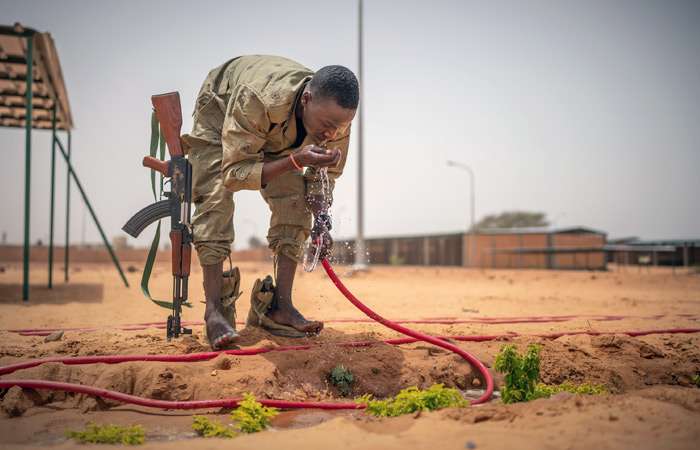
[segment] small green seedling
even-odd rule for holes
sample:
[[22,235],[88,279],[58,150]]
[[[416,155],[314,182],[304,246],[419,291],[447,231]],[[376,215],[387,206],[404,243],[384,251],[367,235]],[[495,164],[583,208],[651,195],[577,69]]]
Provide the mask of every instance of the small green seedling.
[[693,376],[691,380],[692,380],[692,382],[696,387],[700,388],[700,374],[697,374]]
[[192,429],[200,436],[208,438],[214,437],[219,438],[231,438],[236,437],[238,433],[230,426],[224,425],[217,421],[211,420],[207,416],[195,415],[193,419]]
[[145,431],[141,425],[123,426],[109,424],[105,425],[100,425],[93,423],[89,423],[83,431],[74,431],[70,430],[66,432],[66,437],[70,438],[82,443],[109,444],[139,445],[144,443],[145,439]]
[[562,392],[566,392],[574,394],[591,395],[600,395],[610,393],[604,385],[588,383],[576,384],[567,381],[559,385],[547,385],[543,383],[538,383],[536,389],[535,398],[546,398]]
[[194,416],[192,428],[201,436],[205,437],[230,438],[236,437],[240,432],[247,433],[252,433],[261,431],[268,427],[271,419],[275,417],[280,411],[276,408],[266,407],[256,401],[254,396],[250,393],[246,393],[236,409],[229,415],[234,422],[232,425],[224,425],[205,416]]
[[346,397],[350,395],[352,391],[352,387],[354,382],[354,377],[352,373],[345,366],[341,365],[337,365],[330,373],[328,376],[330,383],[338,388],[342,396]]
[[505,384],[501,390],[501,398],[504,403],[510,403],[528,401],[540,398],[546,398],[561,392],[569,392],[575,394],[598,395],[608,393],[606,386],[587,383],[577,385],[569,382],[565,382],[559,385],[549,385],[539,382],[540,370],[540,347],[533,344],[529,345],[525,354],[521,356],[513,344],[506,344],[501,349],[496,359],[494,368],[498,371],[505,374]]
[[509,403],[527,401],[534,399],[537,384],[539,380],[540,352],[540,347],[536,345],[529,345],[524,356],[519,355],[514,345],[510,344],[506,344],[501,349],[495,360],[495,369],[500,372],[505,374],[505,385],[501,390],[501,397],[504,403]]
[[277,408],[267,407],[256,401],[254,396],[247,392],[244,396],[244,400],[240,402],[239,407],[231,413],[231,417],[236,423],[236,427],[240,432],[247,433],[252,433],[261,431],[268,427],[271,419],[278,415],[279,411]]
[[442,384],[436,384],[425,390],[420,390],[416,387],[411,387],[401,390],[395,397],[382,400],[374,400],[369,393],[357,399],[355,402],[366,405],[367,413],[380,417],[393,417],[413,413],[418,411],[435,410],[450,407],[463,407],[469,404],[457,389],[444,387]]

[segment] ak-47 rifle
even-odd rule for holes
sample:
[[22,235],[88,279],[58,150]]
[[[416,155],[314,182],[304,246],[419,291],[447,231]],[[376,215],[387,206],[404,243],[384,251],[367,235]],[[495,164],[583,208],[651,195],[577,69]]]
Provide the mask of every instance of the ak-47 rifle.
[[191,334],[191,330],[181,326],[181,311],[188,298],[188,281],[191,263],[191,246],[193,237],[190,220],[191,204],[192,168],[183,151],[180,139],[182,116],[179,96],[177,92],[151,96],[152,102],[161,131],[167,145],[171,160],[163,161],[149,156],[143,157],[143,165],[159,172],[165,177],[170,178],[171,191],[162,193],[166,198],[144,208],[134,215],[121,229],[133,237],[137,237],[149,224],[166,217],[170,216],[171,222],[170,240],[171,244],[173,284],[172,314],[167,319],[167,338],[178,337],[182,334]]

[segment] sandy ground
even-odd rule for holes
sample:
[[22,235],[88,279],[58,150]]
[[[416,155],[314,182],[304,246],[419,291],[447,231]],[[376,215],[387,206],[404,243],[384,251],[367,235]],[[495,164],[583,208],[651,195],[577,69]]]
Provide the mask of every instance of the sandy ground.
[[[408,325],[422,331],[442,335],[502,334],[514,331],[523,335],[489,342],[458,343],[490,367],[504,340],[524,348],[530,341],[542,344],[542,374],[544,382],[603,382],[613,394],[594,397],[563,395],[526,404],[504,405],[497,400],[482,406],[380,420],[355,412],[290,411],[280,414],[271,431],[224,441],[193,438],[190,413],[150,410],[61,393],[4,391],[0,417],[0,444],[5,448],[26,448],[40,444],[72,448],[77,445],[63,437],[65,430],[79,428],[89,422],[145,425],[148,447],[174,447],[185,443],[192,448],[304,448],[458,448],[695,448],[700,435],[700,390],[690,384],[691,376],[700,372],[700,334],[657,334],[635,338],[614,332],[685,327],[700,328],[700,275],[659,269],[650,271],[568,272],[375,267],[370,272],[349,274],[343,266],[337,270],[351,290],[377,312],[391,319],[456,318],[581,315],[574,320],[511,324],[472,323]],[[421,343],[397,347],[384,344],[350,350],[334,345],[340,341],[381,340],[399,335],[376,324],[334,322],[330,319],[363,318],[319,269],[312,274],[298,273],[294,301],[307,316],[328,321],[321,336],[300,340],[277,338],[255,329],[244,329],[238,344],[241,348],[306,343],[318,344],[304,352],[273,352],[255,356],[224,356],[198,363],[131,363],[85,366],[49,364],[6,375],[1,378],[37,378],[87,384],[154,398],[180,400],[235,397],[250,391],[260,398],[299,400],[339,400],[339,393],[326,382],[325,374],[339,362],[352,369],[358,379],[352,394],[390,395],[411,384],[426,387],[438,381],[462,389],[479,389],[482,381],[465,362],[446,352]],[[164,321],[168,313],[141,297],[138,272],[127,274],[132,288],[124,288],[112,266],[82,264],[72,268],[70,285],[59,281],[53,290],[46,290],[46,266],[32,266],[32,300],[26,305],[20,301],[21,266],[3,263],[0,281],[0,366],[36,357],[121,354],[193,353],[208,350],[201,326],[195,326],[193,336],[166,342],[163,329],[118,330],[117,325]],[[249,290],[255,278],[264,276],[271,267],[257,263],[241,263],[244,293],[237,306],[242,319],[247,315]],[[184,320],[202,320],[201,272],[194,268],[190,290],[194,307],[184,311]],[[40,336],[23,336],[6,330],[24,328],[66,328],[62,340],[48,343]],[[168,265],[157,266],[150,291],[167,298],[171,282]],[[530,335],[583,329],[606,332],[600,336],[583,335],[546,339]],[[625,315],[624,319],[602,320],[602,315]],[[96,327],[97,331],[71,331],[75,327]],[[222,411],[203,411],[225,420]]]

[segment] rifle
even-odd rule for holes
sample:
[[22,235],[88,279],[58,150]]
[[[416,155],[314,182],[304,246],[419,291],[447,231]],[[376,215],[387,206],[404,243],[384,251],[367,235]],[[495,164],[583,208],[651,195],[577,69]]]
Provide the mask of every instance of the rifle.
[[171,159],[166,162],[146,155],[143,159],[143,166],[159,172],[165,177],[169,179],[171,190],[163,193],[166,199],[158,201],[142,209],[129,219],[122,229],[131,236],[136,238],[149,224],[166,217],[170,216],[171,228],[170,234],[172,263],[173,289],[172,313],[168,316],[166,334],[168,340],[181,334],[191,334],[191,329],[181,327],[181,315],[182,305],[188,302],[188,281],[191,263],[191,245],[193,241],[192,227],[190,222],[191,206],[192,168],[183,151],[180,139],[182,120],[180,100],[178,92],[172,92],[151,97],[156,117],[160,125],[161,132],[166,142]]

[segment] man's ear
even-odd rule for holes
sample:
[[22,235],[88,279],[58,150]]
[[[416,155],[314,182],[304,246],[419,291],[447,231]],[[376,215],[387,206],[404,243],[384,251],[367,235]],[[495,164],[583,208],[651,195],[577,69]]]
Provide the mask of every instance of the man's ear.
[[301,97],[302,105],[305,106],[311,101],[312,95],[310,91],[306,90],[302,93],[302,99]]

